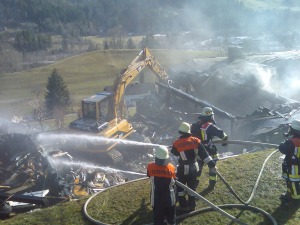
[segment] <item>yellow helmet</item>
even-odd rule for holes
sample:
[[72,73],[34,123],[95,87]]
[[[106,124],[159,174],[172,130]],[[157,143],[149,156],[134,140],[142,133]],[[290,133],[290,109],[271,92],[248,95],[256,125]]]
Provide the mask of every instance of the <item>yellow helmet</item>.
[[190,134],[191,133],[190,128],[190,124],[186,122],[182,122],[179,128],[179,131],[185,133],[189,133]]

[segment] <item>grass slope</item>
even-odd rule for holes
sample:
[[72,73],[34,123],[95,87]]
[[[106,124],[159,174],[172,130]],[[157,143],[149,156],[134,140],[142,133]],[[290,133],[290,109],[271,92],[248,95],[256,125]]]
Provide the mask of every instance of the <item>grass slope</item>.
[[[149,179],[144,180],[116,187],[101,193],[92,200],[88,206],[88,212],[93,218],[109,224],[118,224],[127,225],[132,224],[139,225],[151,222],[152,215],[152,211],[149,200],[150,188]],[[278,224],[294,225],[299,224],[300,218],[300,204],[296,205],[292,208],[280,208],[279,196],[285,189],[284,181],[281,178],[281,154],[278,152],[271,157],[266,166],[253,199],[250,203],[251,206],[259,207],[272,215],[276,220]],[[220,161],[218,164],[219,171],[229,183],[240,197],[245,201],[249,198],[253,187],[262,165],[264,161],[273,150],[266,150],[258,152],[246,154]],[[11,219],[2,222],[0,223],[10,225],[41,224],[91,224],[83,217],[82,208],[86,198],[78,201],[61,204],[56,206],[31,213],[17,215]],[[209,212],[185,219],[180,223],[186,225],[205,224],[227,224],[231,221],[215,212]],[[224,204],[232,204],[239,203],[220,180],[215,190],[205,196],[208,200],[217,205]],[[259,225],[271,224],[263,216],[255,212],[249,211],[245,211],[238,217],[244,222],[248,224],[261,224]],[[208,185],[207,167],[201,178],[201,183],[198,188],[198,193]],[[225,210],[232,215],[237,216],[241,211],[237,209]],[[197,201],[197,209],[206,207],[202,202]]]
[[[8,110],[7,114],[18,115],[23,113],[25,108],[30,113],[32,109],[29,104],[32,100],[36,98],[36,90],[40,90],[45,91],[46,82],[54,67],[56,68],[64,80],[69,90],[75,106],[79,104],[82,98],[103,90],[104,86],[111,86],[116,76],[120,73],[121,69],[127,66],[136,56],[141,50],[102,50],[71,57],[57,62],[51,65],[20,72],[5,74],[0,77],[0,114],[4,109]],[[152,54],[165,69],[168,69],[168,66],[179,64],[195,58],[216,56],[217,52],[193,51],[165,50],[150,50]],[[43,98],[43,91],[40,97]]]

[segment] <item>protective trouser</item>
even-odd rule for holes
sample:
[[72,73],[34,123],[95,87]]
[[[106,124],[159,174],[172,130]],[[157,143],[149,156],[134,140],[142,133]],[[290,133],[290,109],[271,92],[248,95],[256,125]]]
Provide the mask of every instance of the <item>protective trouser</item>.
[[[197,176],[198,168],[193,164],[191,165],[181,165],[178,167],[177,174],[178,181],[185,185],[191,189],[195,191],[197,187],[198,183],[197,180]],[[188,199],[186,199],[186,196],[187,192],[182,188],[178,186],[177,185],[178,200],[180,207],[184,208],[188,207],[193,210],[193,208],[194,210],[196,205],[195,202],[195,196],[188,195]],[[188,170],[183,168],[185,167],[189,167],[189,171],[187,174],[183,171],[187,171]]]
[[[217,180],[217,176],[216,172],[213,172],[209,171],[209,185],[215,185]],[[216,166],[217,163],[218,162],[214,160]]]
[[[219,158],[216,146],[214,145],[210,145],[212,146],[205,145],[205,147],[209,154],[212,158],[215,163],[216,166],[218,159],[219,161]],[[217,181],[217,174],[214,172],[209,171],[209,185],[213,185],[213,187],[216,183]]]
[[[217,174],[214,172],[209,171],[209,185],[215,185],[217,180]],[[198,176],[200,176],[202,172],[204,164],[205,163],[199,160],[198,162],[199,166],[199,169]],[[215,164],[217,164],[217,162],[218,161],[214,160]]]
[[300,199],[300,181],[294,181],[286,180],[287,189],[287,193],[289,193],[291,197],[291,198],[296,199]]
[[175,213],[176,209],[176,205],[170,206],[166,206],[160,203],[159,204],[155,204],[153,208],[154,219],[153,224],[156,225],[165,225],[164,220],[166,218],[168,224],[173,225],[175,225],[175,217],[176,219]]

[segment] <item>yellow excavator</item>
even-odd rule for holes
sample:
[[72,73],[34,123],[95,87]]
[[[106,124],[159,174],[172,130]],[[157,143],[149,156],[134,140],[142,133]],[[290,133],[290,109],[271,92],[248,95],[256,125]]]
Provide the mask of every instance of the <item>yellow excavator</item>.
[[[132,126],[132,125],[124,116],[126,107],[124,101],[124,95],[126,87],[139,75],[144,68],[149,68],[157,77],[160,83],[167,83],[168,76],[166,71],[164,69],[156,60],[154,56],[152,56],[148,48],[144,48],[127,67],[123,69],[115,80],[111,91],[105,91],[97,93],[94,95],[83,99],[82,102],[81,112],[82,116],[69,124],[69,128],[71,129],[93,134],[93,133],[106,138],[112,138],[125,139],[135,131]],[[122,156],[114,147],[119,143],[115,142],[111,142],[99,148],[99,146],[90,146],[85,149],[85,151],[94,152],[106,152],[116,161],[122,160]]]

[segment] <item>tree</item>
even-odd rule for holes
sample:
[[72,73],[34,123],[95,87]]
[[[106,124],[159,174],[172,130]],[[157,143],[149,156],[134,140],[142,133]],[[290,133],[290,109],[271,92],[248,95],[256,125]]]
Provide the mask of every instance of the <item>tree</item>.
[[136,47],[134,42],[133,42],[132,38],[129,38],[126,45],[128,49],[135,49]]
[[35,85],[32,86],[33,91],[36,95],[36,99],[33,100],[28,103],[35,108],[33,110],[33,115],[34,117],[39,123],[42,129],[44,130],[44,123],[46,115],[46,110],[45,103],[40,97],[41,93],[43,92],[43,88],[41,85],[37,84]]
[[104,40],[103,43],[103,49],[105,50],[109,49],[109,45],[107,40]]
[[148,36],[144,37],[143,38],[140,42],[139,44],[141,48],[145,48],[146,47],[150,48],[154,48],[154,49],[159,47],[159,45],[158,41],[155,40],[153,36],[154,35],[146,35]]
[[125,39],[124,36],[125,32],[121,26],[116,26],[108,31],[108,36],[109,34],[110,38],[109,44],[111,48],[116,49],[122,49],[124,46]]
[[54,116],[58,128],[62,128],[64,117],[66,113],[67,107],[71,106],[71,101],[69,92],[65,83],[63,79],[55,68],[54,67],[51,74],[48,78],[48,79],[46,87],[47,90],[45,96],[45,104],[49,114]]
[[52,43],[52,40],[50,36],[48,35],[38,34],[34,34],[32,31],[28,30],[23,30],[17,33],[13,44],[15,48],[19,51],[30,51],[45,50],[50,47],[51,47]]

